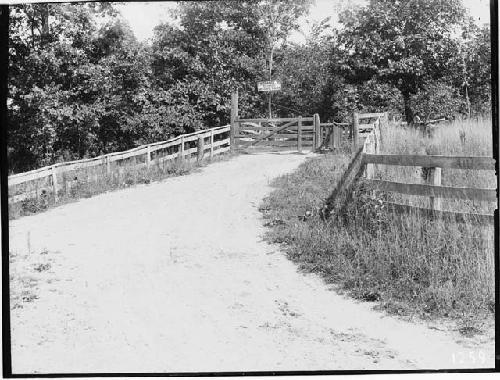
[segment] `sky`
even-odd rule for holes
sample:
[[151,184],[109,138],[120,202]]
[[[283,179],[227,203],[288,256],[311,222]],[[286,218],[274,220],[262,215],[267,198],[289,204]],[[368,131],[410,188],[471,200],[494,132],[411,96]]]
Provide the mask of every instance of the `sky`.
[[[153,28],[160,23],[166,21],[172,21],[167,10],[174,8],[177,3],[165,1],[166,2],[135,2],[127,3],[118,6],[124,18],[129,22],[134,33],[139,40],[144,41],[153,36]],[[306,36],[309,30],[309,26],[314,22],[320,21],[326,17],[331,16],[335,21],[339,6],[343,3],[363,3],[363,0],[317,0],[311,7],[309,15],[301,20],[301,32],[295,32],[290,37],[289,41],[300,43],[305,41],[304,33]],[[489,21],[489,0],[463,0],[464,5],[469,9],[471,15],[481,24]]]

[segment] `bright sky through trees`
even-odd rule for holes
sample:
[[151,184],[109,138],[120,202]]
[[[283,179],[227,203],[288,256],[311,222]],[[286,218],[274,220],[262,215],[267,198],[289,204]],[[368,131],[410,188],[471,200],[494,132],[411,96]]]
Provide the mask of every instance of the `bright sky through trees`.
[[[168,11],[176,6],[176,2],[136,2],[126,3],[118,7],[125,19],[129,22],[134,33],[139,40],[145,40],[152,37],[153,33],[153,28],[162,21],[172,21]],[[335,20],[340,6],[348,4],[362,4],[367,1],[359,0],[316,0],[311,8],[309,16],[303,20],[302,33],[294,32],[290,38],[291,41],[298,42],[303,42],[305,39],[304,34],[309,33],[309,24],[318,21],[330,16]],[[463,0],[464,4],[469,10],[471,14],[478,22],[479,25],[490,21],[489,8],[489,0]]]

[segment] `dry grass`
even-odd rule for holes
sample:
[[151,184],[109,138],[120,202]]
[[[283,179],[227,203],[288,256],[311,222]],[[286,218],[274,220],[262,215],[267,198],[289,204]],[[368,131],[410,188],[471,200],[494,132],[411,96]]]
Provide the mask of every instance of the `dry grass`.
[[[493,156],[492,137],[492,122],[488,119],[479,118],[471,120],[457,121],[437,126],[434,130],[432,138],[422,136],[417,130],[408,127],[404,128],[395,124],[390,124],[381,129],[382,143],[381,153],[394,154],[444,155],[457,156]],[[494,171],[450,169],[442,169],[442,185],[456,187],[491,188],[496,188],[496,177]],[[425,170],[416,167],[386,166],[380,165],[377,170],[377,178],[408,183],[425,183]],[[442,199],[442,209],[448,211],[492,214],[496,207],[496,202],[467,201],[463,200]],[[393,199],[399,202],[416,206],[429,207],[428,199],[424,197],[401,195],[395,195]]]
[[[415,215],[397,215],[385,210],[380,200],[393,196],[388,194],[372,195],[361,180],[342,214],[325,222],[314,212],[329,195],[350,161],[346,155],[326,155],[307,161],[295,173],[280,178],[273,183],[276,189],[264,202],[263,208],[273,228],[268,231],[267,240],[283,244],[291,259],[299,263],[302,269],[321,274],[329,282],[335,283],[355,297],[369,301],[379,301],[380,306],[391,312],[403,315],[417,315],[425,318],[444,317],[455,318],[463,332],[478,331],[485,320],[491,321],[494,310],[494,262],[492,241],[484,242],[484,227],[471,224],[460,224],[439,220],[431,221]],[[416,131],[399,129],[394,125],[383,130],[384,151],[388,153],[421,153],[427,149],[433,149],[432,154],[467,155],[491,155],[491,140],[487,131],[488,121],[482,120],[469,123],[456,123],[437,130],[434,140],[420,137]],[[487,171],[455,174],[443,170],[443,184],[452,186],[495,187],[495,175]],[[393,167],[378,173],[382,178],[419,183],[422,175],[413,168]],[[445,203],[450,210],[471,211],[463,208],[467,203]],[[493,205],[479,206],[472,204],[474,211],[485,210],[492,212]],[[459,133],[460,127],[466,130],[465,144],[461,144]],[[488,232],[491,239],[494,230],[491,226]]]

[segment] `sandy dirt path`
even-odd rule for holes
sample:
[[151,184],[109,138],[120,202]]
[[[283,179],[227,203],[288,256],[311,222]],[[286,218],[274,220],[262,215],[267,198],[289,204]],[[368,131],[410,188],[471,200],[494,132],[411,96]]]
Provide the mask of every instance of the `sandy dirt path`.
[[299,155],[260,154],[239,156],[231,160],[212,164],[193,174],[84,199],[40,214],[12,221],[10,225],[12,304],[12,355],[13,373],[251,371],[300,370],[461,368],[493,366],[493,344],[491,340],[478,345],[458,344],[456,336],[399,320],[371,310],[372,304],[355,302],[330,290],[317,276],[301,274],[278,248],[261,241],[265,229],[257,205],[270,190],[270,180],[297,167],[307,157]]

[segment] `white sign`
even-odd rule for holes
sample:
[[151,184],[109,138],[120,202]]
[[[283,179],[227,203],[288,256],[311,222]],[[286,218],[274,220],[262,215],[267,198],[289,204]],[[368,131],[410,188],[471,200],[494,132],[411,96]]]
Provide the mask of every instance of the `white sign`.
[[277,91],[281,90],[281,82],[274,80],[275,81],[270,81],[258,82],[257,87],[258,87],[258,91],[268,92],[273,91]]

